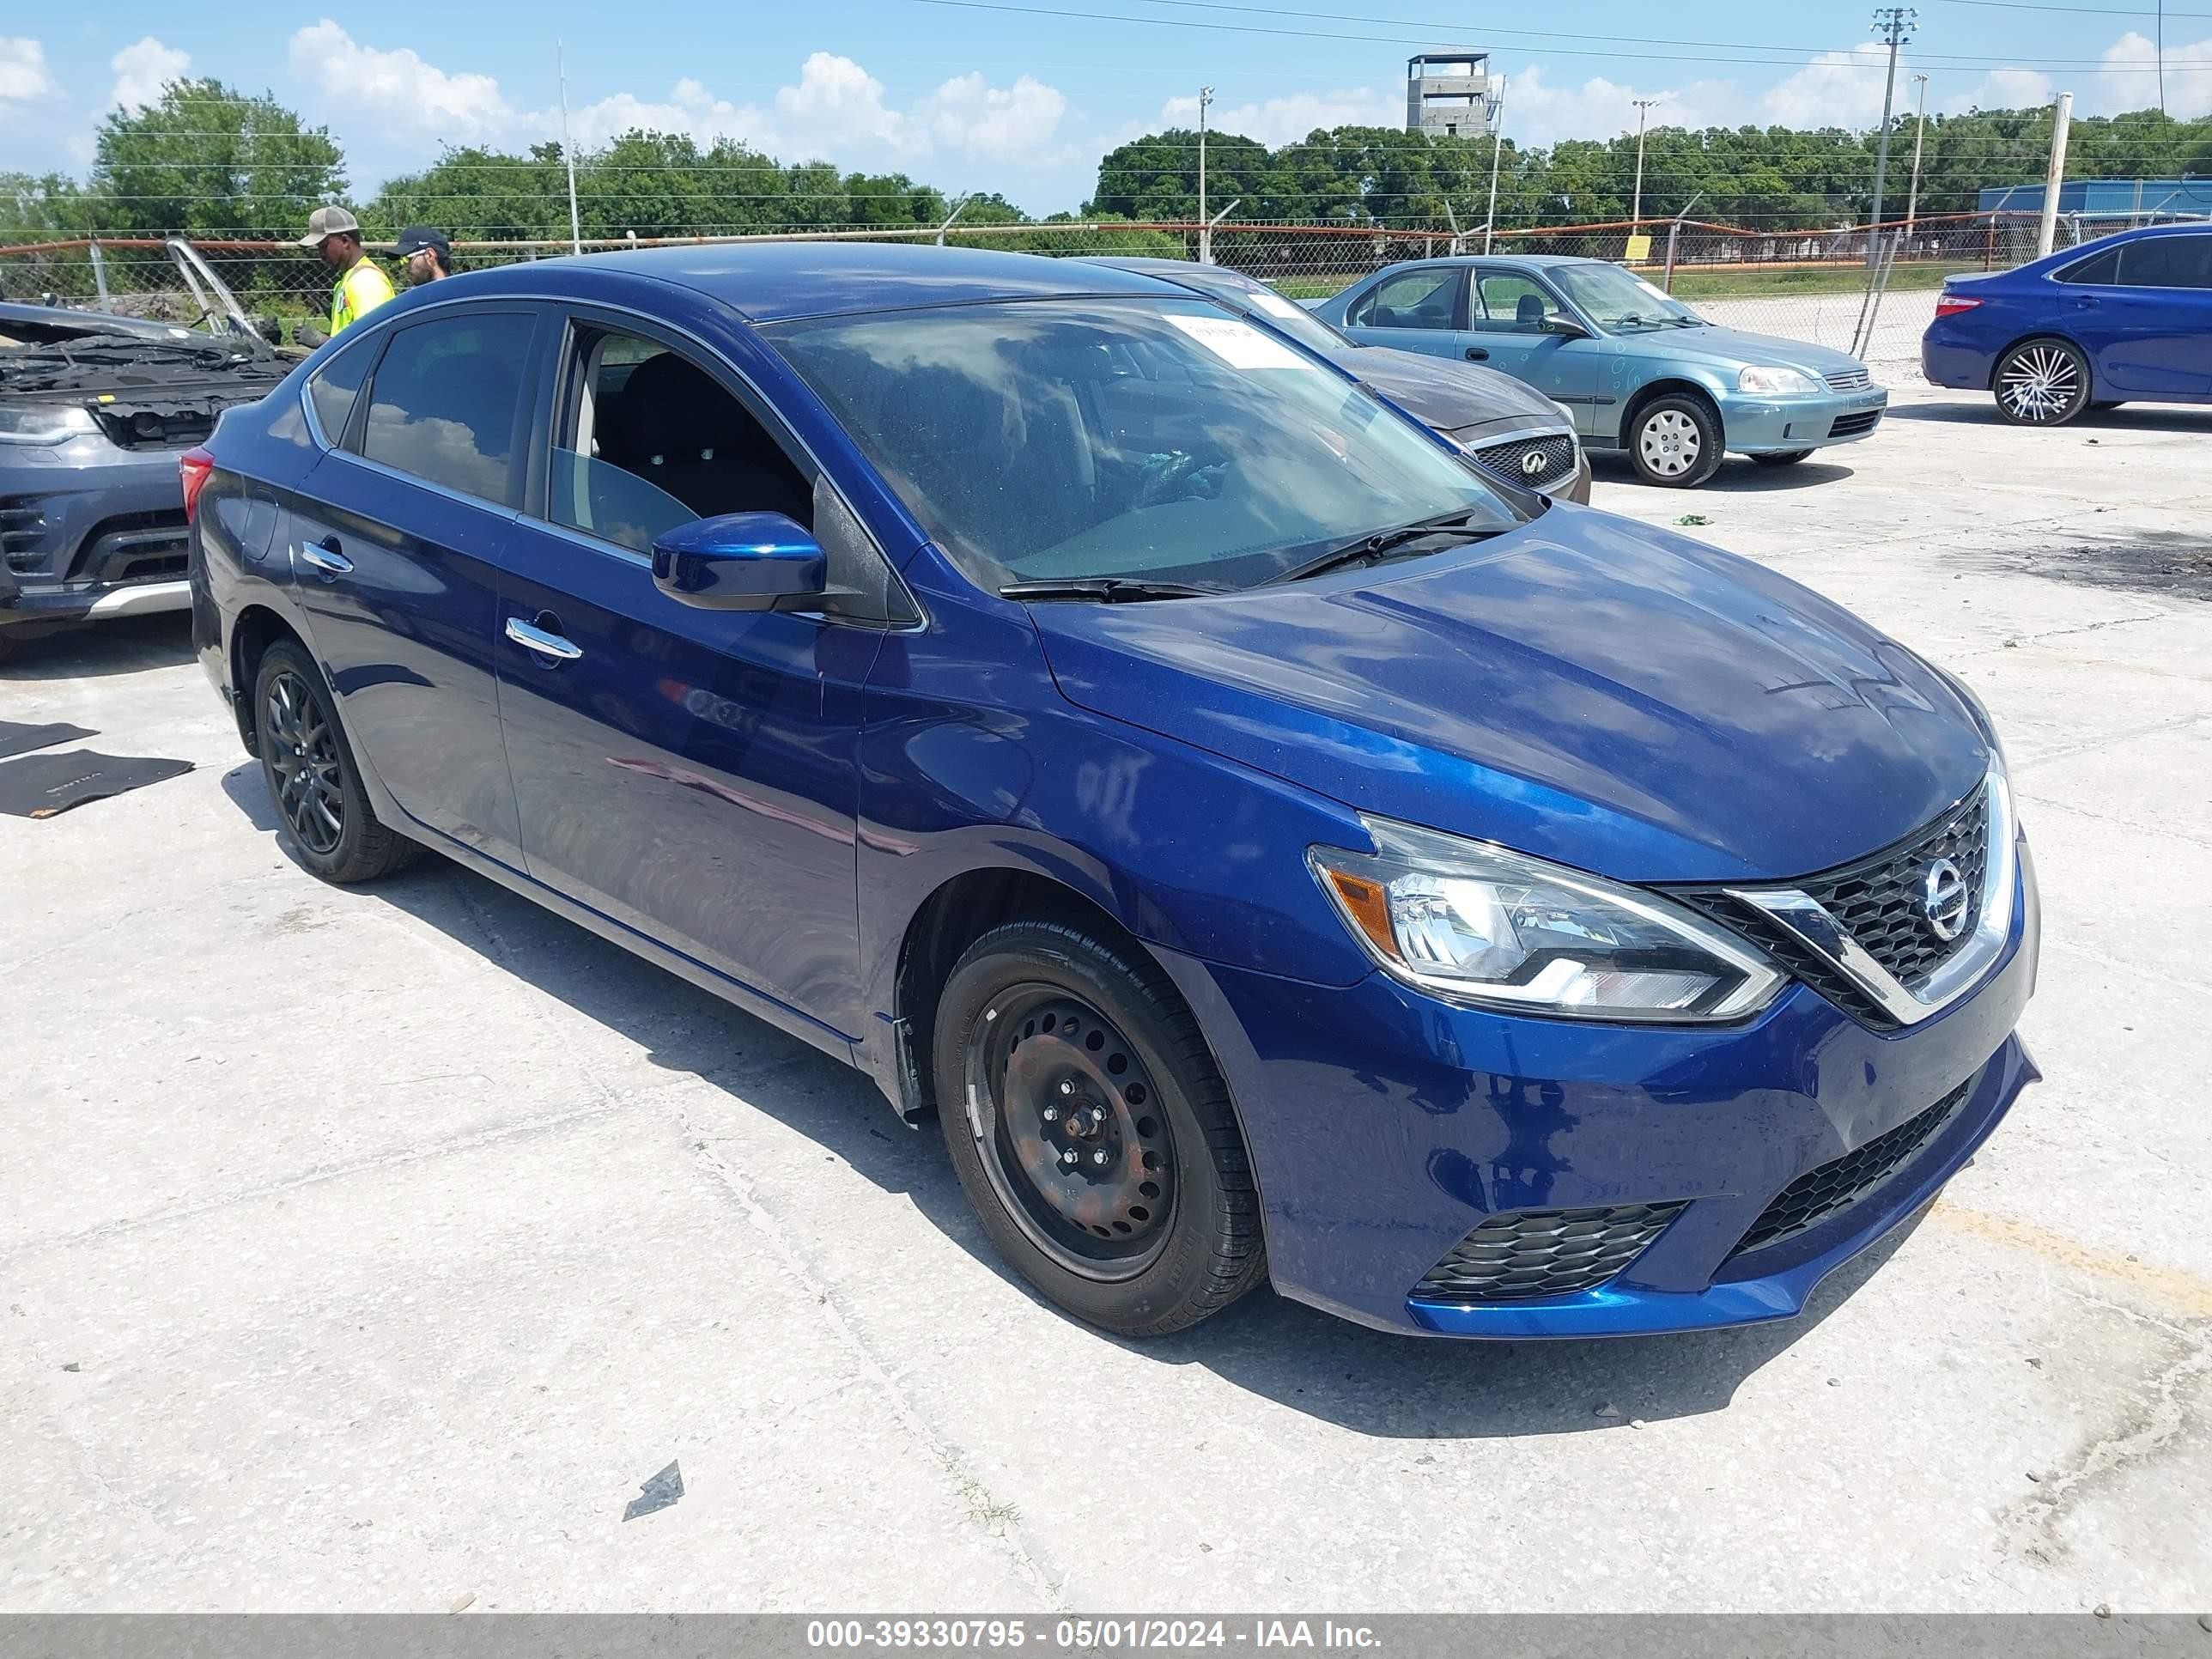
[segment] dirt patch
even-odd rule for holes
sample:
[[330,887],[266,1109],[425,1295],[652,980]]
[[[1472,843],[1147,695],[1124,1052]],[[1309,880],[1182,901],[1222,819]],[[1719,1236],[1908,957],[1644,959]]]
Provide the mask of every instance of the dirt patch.
[[1970,556],[1975,563],[2099,588],[2130,590],[2212,602],[2212,537],[2191,532],[2146,531],[2123,538],[2033,547],[1978,551]]

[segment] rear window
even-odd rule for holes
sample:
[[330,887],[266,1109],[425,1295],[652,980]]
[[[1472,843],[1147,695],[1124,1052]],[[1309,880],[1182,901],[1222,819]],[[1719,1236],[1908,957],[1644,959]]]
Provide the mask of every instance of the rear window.
[[512,475],[520,394],[535,319],[524,313],[498,313],[443,318],[401,329],[393,337],[375,372],[362,447],[363,456],[434,483],[500,505],[520,505]]

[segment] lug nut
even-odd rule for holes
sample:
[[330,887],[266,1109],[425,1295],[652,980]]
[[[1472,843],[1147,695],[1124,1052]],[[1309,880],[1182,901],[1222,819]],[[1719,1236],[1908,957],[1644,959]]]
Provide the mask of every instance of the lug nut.
[[1103,1150],[1093,1152],[1093,1163],[1097,1165],[1104,1165],[1108,1161],[1108,1154]]
[[1062,1095],[1070,1095],[1073,1093],[1073,1085],[1072,1080],[1064,1079],[1060,1087],[1060,1091]]
[[1046,1122],[1056,1122],[1059,1119],[1060,1114],[1057,1107],[1048,1105],[1043,1109],[1042,1116]]
[[1060,1161],[1064,1166],[1073,1166],[1077,1161],[1078,1154],[1071,1149],[1062,1152]]

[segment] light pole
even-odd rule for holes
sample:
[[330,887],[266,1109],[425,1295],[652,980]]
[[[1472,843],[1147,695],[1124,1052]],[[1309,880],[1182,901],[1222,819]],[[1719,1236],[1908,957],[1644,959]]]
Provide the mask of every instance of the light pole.
[[1632,229],[1641,224],[1641,195],[1644,173],[1645,133],[1645,125],[1648,110],[1661,100],[1657,98],[1645,98],[1632,100],[1638,112],[1637,159],[1632,216]]
[[1917,109],[1916,136],[1906,216],[1906,230],[1909,238],[1917,219],[1917,198],[1921,173],[1925,116],[1925,95],[1929,76],[1921,72],[1910,77],[1917,85]]
[[1210,86],[1202,86],[1199,98],[1199,154],[1198,216],[1200,227],[1199,263],[1210,264],[1210,231],[1206,222],[1206,116],[1214,89]]
[[1888,68],[1874,186],[1867,259],[1870,266],[1878,261],[1879,227],[1883,203],[1893,109],[1895,73],[1899,49],[1915,27],[1917,9],[1904,5],[1878,9],[1874,14],[1873,27],[1884,32],[1888,49]]

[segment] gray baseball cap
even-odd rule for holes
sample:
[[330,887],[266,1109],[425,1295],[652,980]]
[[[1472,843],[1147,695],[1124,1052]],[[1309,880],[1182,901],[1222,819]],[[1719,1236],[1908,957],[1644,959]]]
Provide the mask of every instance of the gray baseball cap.
[[360,227],[354,215],[342,206],[331,205],[316,209],[311,216],[307,234],[300,240],[300,246],[317,247],[330,236],[344,234],[358,234]]

